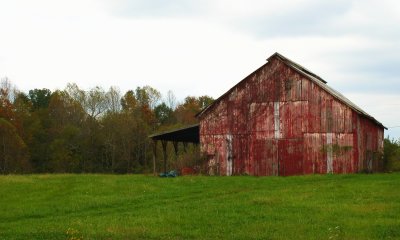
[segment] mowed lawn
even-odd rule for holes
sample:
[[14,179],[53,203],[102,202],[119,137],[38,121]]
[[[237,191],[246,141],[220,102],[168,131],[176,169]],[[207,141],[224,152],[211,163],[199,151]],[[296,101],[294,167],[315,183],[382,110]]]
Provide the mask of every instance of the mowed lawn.
[[139,175],[69,175],[44,175],[0,176],[0,239],[400,239],[400,174],[389,174],[319,175],[287,177],[216,177],[194,176],[171,178],[163,178]]

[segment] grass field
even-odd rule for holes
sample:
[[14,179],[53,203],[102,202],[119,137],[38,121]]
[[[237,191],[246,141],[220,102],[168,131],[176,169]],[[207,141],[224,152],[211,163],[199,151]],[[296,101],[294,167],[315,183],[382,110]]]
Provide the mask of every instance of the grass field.
[[0,176],[0,239],[400,239],[400,174],[379,174],[361,175],[339,175],[284,177],[181,177],[168,179],[139,175],[48,175]]

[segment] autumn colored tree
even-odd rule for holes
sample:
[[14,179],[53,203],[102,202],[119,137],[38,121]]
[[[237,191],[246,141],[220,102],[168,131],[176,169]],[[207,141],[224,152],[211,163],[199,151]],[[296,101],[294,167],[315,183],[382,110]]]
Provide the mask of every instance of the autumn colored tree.
[[127,173],[137,172],[138,168],[142,170],[140,160],[138,157],[137,152],[140,147],[138,144],[138,140],[143,138],[140,133],[139,122],[134,115],[126,111],[118,114],[109,114],[102,119],[103,128],[102,133],[104,134],[105,152],[106,159],[104,166],[110,171],[114,173]]
[[31,171],[31,166],[29,161],[29,157],[27,148],[24,142],[17,132],[16,128],[9,122],[3,118],[0,118],[0,173],[4,174],[11,173],[25,173]]
[[[29,159],[29,155],[26,144],[24,141],[23,137],[28,137],[29,133],[24,128],[23,124],[25,119],[28,119],[30,107],[27,103],[28,100],[26,96],[18,91],[8,78],[3,78],[0,83],[0,145],[0,172],[5,173],[14,173],[27,172],[31,171],[31,165]],[[23,98],[23,100],[19,100]]]
[[58,129],[62,128],[63,126],[70,125],[80,126],[83,122],[86,117],[86,114],[81,103],[72,98],[66,91],[60,91],[58,90],[53,93],[50,100],[48,110],[49,108],[49,115],[52,120],[52,124],[53,128]]
[[163,99],[159,91],[149,86],[138,87],[134,90],[129,90],[122,95],[118,87],[111,87],[106,91],[102,88],[97,86],[88,90],[81,89],[77,84],[69,83],[64,90],[57,90],[53,92],[46,88],[30,90],[27,94],[18,91],[14,85],[7,79],[3,79],[0,84],[0,173],[47,172],[99,172],[122,173],[136,173],[150,171],[150,161],[152,157],[151,140],[147,137],[152,133],[196,122],[195,114],[213,100],[206,96],[198,97],[187,97],[183,103],[177,105],[176,97],[170,90]]
[[139,114],[141,114],[141,118],[149,125],[154,129],[155,129],[156,125],[154,111],[155,106],[158,104],[161,99],[161,95],[160,92],[153,88],[149,86],[148,86],[141,87],[137,87],[135,92],[135,96],[140,110]]
[[137,99],[140,106],[146,106],[150,108],[150,109],[154,109],[161,99],[161,93],[157,90],[149,86],[146,86],[142,87],[137,87],[136,90],[136,99]]
[[130,91],[127,91],[123,97],[122,97],[120,102],[121,102],[122,109],[123,111],[134,112],[137,106],[138,106],[138,102],[134,93],[132,90],[128,90]]
[[34,127],[34,122],[35,120],[32,115],[32,104],[29,98],[25,93],[21,92],[17,93],[14,101],[12,105],[13,105],[13,113],[15,117],[15,121],[19,122],[13,126],[20,128],[18,129],[17,129],[19,134],[22,138],[26,144],[29,144],[32,139],[32,131]]
[[82,144],[83,138],[81,129],[86,118],[86,114],[81,104],[70,96],[67,91],[60,91],[58,90],[53,93],[50,100],[48,109],[51,122],[50,127],[48,130],[50,142],[49,145],[50,150],[49,153],[49,168],[57,172],[80,172],[79,166],[83,160],[82,159]]
[[183,124],[192,124],[197,123],[196,114],[202,110],[204,108],[213,102],[212,98],[208,96],[204,96],[198,97],[189,96],[185,98],[184,103],[178,105],[175,111],[175,114],[178,121],[179,122]]
[[13,105],[14,90],[12,85],[8,78],[2,78],[0,82],[0,117],[5,119],[10,122],[16,124],[16,119],[14,114]]

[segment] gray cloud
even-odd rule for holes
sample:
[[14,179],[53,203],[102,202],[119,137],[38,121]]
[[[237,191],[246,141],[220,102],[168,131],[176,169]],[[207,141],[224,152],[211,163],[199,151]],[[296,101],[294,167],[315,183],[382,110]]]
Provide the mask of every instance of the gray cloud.
[[400,33],[398,12],[391,10],[398,7],[391,4],[383,2],[380,5],[373,1],[367,1],[361,5],[359,1],[354,0],[344,1],[318,1],[310,0],[297,5],[293,6],[288,3],[288,7],[280,9],[269,14],[264,14],[248,15],[237,18],[233,17],[230,21],[231,27],[255,36],[259,38],[267,38],[309,36],[335,36],[352,34],[353,35],[363,35],[375,38],[382,38],[393,37],[400,38]]
[[295,7],[290,7],[286,9],[279,9],[271,14],[261,15],[251,15],[236,19],[232,23],[236,28],[261,38],[296,36],[313,35],[330,35],[341,30],[334,24],[334,20],[343,16],[351,9],[351,6],[342,1],[310,1]]
[[[278,7],[273,5],[274,1],[247,1],[241,0],[230,2],[222,0],[167,0],[116,0],[111,3],[113,15],[135,18],[191,18],[196,17],[202,20],[225,25],[235,31],[239,31],[262,39],[267,38],[307,36],[335,36],[347,34],[359,34],[374,37],[400,37],[400,31],[397,20],[398,13],[390,10],[396,7],[389,3],[372,1],[343,0],[331,1],[307,0],[294,2],[282,0],[284,4]],[[240,10],[241,4],[250,6],[248,10]]]

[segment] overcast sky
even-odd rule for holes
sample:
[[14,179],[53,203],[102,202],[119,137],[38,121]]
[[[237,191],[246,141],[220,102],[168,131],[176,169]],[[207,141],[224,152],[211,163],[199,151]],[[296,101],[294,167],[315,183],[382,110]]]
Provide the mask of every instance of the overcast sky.
[[[139,86],[150,85],[164,94],[171,89],[181,101],[187,95],[209,95],[216,98],[264,63],[266,59],[276,51],[301,64],[325,79],[329,85],[342,93],[388,127],[400,126],[400,1],[339,0],[335,1],[305,0],[294,1],[238,0],[88,0],[0,0],[0,77],[8,77],[19,89],[26,91],[36,88],[63,89],[68,82],[76,82],[81,88],[88,89],[97,85],[107,89],[111,86],[118,86],[122,92]],[[389,129],[385,134],[400,139],[400,127]]]

